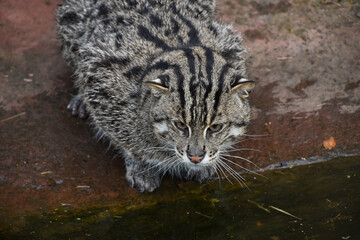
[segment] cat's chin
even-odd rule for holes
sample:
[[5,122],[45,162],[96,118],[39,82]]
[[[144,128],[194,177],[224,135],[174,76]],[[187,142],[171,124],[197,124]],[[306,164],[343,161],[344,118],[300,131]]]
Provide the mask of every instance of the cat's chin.
[[205,169],[206,168],[212,167],[213,165],[213,163],[211,162],[203,163],[201,162],[196,164],[191,162],[183,162],[183,164],[186,168],[196,171],[201,171]]

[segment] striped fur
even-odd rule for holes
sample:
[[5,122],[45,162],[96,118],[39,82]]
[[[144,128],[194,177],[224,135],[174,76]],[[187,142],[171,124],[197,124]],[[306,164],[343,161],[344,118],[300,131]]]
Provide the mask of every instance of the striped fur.
[[[250,118],[250,109],[246,98],[254,84],[246,79],[244,50],[241,46],[242,39],[228,27],[218,23],[214,18],[214,1],[196,0],[173,1],[169,0],[64,0],[57,13],[58,30],[64,57],[76,72],[76,86],[93,124],[118,149],[122,152],[126,163],[128,184],[140,191],[152,191],[159,186],[161,173],[169,172],[185,180],[193,179],[201,183],[211,180],[216,172],[216,164],[219,154],[232,144],[234,139],[243,135]],[[187,156],[204,154],[203,160],[197,164],[192,163]],[[215,126],[221,130],[214,132]]]

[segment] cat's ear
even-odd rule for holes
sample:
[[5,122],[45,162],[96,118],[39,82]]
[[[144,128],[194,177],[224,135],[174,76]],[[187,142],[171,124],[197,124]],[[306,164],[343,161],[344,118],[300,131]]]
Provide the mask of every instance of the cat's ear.
[[158,78],[151,80],[145,82],[151,89],[154,94],[157,95],[165,93],[169,91],[168,78],[168,76],[166,75],[159,75]]
[[205,12],[209,14],[214,14],[215,10],[215,1],[217,0],[194,0],[190,2],[198,6],[200,11],[203,12]]
[[240,95],[241,98],[247,98],[252,90],[255,86],[255,82],[239,76],[238,78],[237,76],[231,84],[231,90],[232,92],[237,94]]
[[[216,0],[201,0],[198,2],[203,3],[205,3],[206,4],[208,8],[207,9],[210,8],[210,13],[214,13],[215,11]],[[203,4],[202,7],[204,8]],[[206,10],[206,8],[204,9]]]

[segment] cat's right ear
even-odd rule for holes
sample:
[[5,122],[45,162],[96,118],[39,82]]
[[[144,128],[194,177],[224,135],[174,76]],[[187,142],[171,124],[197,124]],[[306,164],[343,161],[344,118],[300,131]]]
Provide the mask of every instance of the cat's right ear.
[[192,3],[197,4],[200,8],[202,13],[204,11],[210,14],[213,14],[215,11],[215,1],[217,0],[195,0],[197,1],[192,1]]
[[168,80],[168,76],[167,76],[162,75],[157,78],[153,80],[148,81],[144,82],[150,87],[152,92],[156,95],[167,93],[169,91]]
[[160,90],[167,91],[168,89],[168,87],[167,87],[163,84],[159,78],[158,78],[156,79],[155,79],[151,81],[146,81],[145,83],[151,87],[152,88],[156,88]]

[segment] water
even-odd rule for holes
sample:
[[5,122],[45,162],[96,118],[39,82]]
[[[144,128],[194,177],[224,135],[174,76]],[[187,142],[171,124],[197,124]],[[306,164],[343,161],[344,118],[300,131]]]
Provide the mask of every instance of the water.
[[[251,190],[228,184],[225,179],[220,186],[218,181],[201,187],[194,184],[187,184],[181,189],[175,189],[177,193],[170,198],[159,198],[165,193],[160,191],[152,195],[144,195],[144,199],[119,206],[102,208],[101,207],[87,208],[72,212],[62,209],[40,216],[28,216],[23,218],[24,224],[18,231],[3,231],[0,236],[6,239],[135,239],[139,240],[200,239],[208,240],[239,239],[267,239],[271,240],[286,239],[360,239],[360,157],[336,159],[326,162],[280,170],[274,170],[263,173],[266,178],[262,178],[252,175],[246,175],[248,185]],[[273,206],[294,215],[293,217],[269,207]]]

